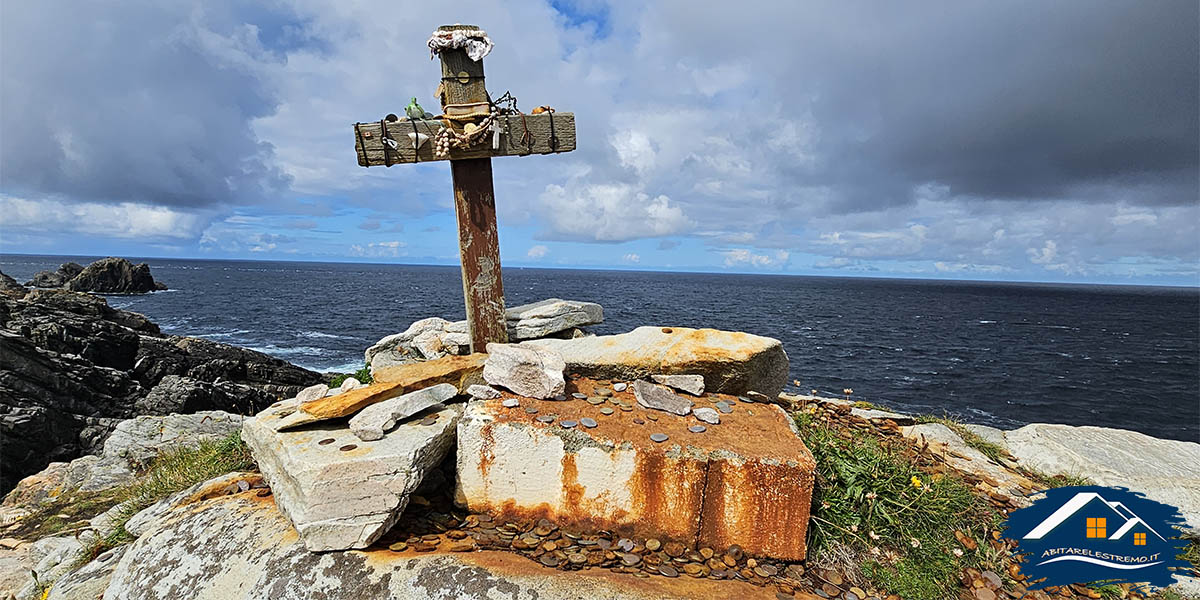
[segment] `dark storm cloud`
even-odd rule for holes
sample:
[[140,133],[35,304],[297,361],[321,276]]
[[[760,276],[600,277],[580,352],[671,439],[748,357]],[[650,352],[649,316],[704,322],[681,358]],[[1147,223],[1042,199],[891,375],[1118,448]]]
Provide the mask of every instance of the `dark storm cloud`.
[[[1007,199],[1131,200],[1140,204],[1182,204],[1196,202],[1200,136],[1197,118],[1197,2],[1188,0],[1160,2],[1013,2],[797,3],[784,6],[744,6],[718,20],[695,15],[673,19],[663,48],[675,47],[681,61],[703,64],[747,56],[757,98],[745,98],[747,115],[780,101],[799,114],[807,109],[817,130],[811,164],[776,158],[777,172],[795,184],[834,187],[834,204],[844,210],[858,210],[910,202],[914,189],[922,185],[947,186],[950,196]],[[648,23],[672,10],[661,7]]]
[[185,208],[254,201],[287,186],[287,181],[273,165],[272,147],[255,139],[250,128],[251,120],[272,113],[277,101],[257,72],[261,64],[280,59],[258,45],[258,30],[227,9],[207,3],[191,7],[176,2],[100,2],[5,2],[0,13],[0,67],[3,109],[0,113],[0,169],[3,173],[1,193],[33,197],[58,196],[103,202],[134,201]]

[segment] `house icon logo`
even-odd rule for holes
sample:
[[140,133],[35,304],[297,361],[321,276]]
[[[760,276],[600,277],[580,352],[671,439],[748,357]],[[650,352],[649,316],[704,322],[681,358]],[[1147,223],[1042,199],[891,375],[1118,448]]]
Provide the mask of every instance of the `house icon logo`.
[[1005,538],[1017,540],[1019,553],[1025,556],[1020,570],[1033,582],[1029,589],[1077,583],[1084,584],[1100,581],[1146,583],[1153,587],[1165,587],[1174,583],[1174,571],[1189,568],[1190,564],[1178,557],[1186,545],[1176,528],[1183,525],[1183,519],[1175,507],[1156,502],[1125,489],[1087,486],[1050,489],[1030,507],[1013,512],[1006,522]]

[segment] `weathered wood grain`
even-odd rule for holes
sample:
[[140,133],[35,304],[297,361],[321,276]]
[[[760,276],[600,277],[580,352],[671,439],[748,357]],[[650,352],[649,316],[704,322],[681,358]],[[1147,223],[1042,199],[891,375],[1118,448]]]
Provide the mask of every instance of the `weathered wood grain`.
[[[575,114],[568,112],[557,112],[552,115],[544,113],[538,115],[506,116],[500,118],[501,123],[506,126],[506,133],[501,136],[500,149],[492,151],[490,134],[477,147],[467,150],[451,149],[449,160],[571,152],[576,148]],[[358,124],[358,133],[355,137],[355,147],[359,165],[366,167],[446,160],[434,156],[433,139],[444,125],[442,121],[414,121],[403,120],[386,124],[389,136],[399,143],[398,151],[387,147],[386,159],[381,125],[378,121]],[[409,136],[414,130],[431,138],[415,153]],[[527,127],[532,139],[532,147],[521,142],[521,138]],[[552,122],[553,132],[558,141],[557,146],[551,146]]]
[[472,352],[484,352],[488,342],[507,342],[507,332],[492,173],[490,158],[451,161],[451,166],[459,240],[462,278]]

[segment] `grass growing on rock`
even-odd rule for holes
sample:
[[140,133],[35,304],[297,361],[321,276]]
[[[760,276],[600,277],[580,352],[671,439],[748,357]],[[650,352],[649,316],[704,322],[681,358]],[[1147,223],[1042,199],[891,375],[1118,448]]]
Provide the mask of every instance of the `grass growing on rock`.
[[815,419],[803,411],[795,416],[801,433],[818,466],[810,527],[809,554],[819,563],[827,563],[857,574],[875,587],[893,592],[909,600],[943,600],[957,595],[962,570],[969,566],[1003,573],[1003,556],[988,545],[987,536],[999,527],[1001,516],[956,476],[923,473],[902,451],[869,434],[844,429]]
[[370,384],[374,381],[370,371],[369,366],[365,366],[354,373],[342,373],[333,375],[328,385],[332,388],[338,387],[348,378],[353,377],[361,383]]
[[248,448],[242,440],[238,430],[223,438],[203,441],[195,447],[185,447],[165,451],[156,458],[134,483],[118,491],[116,496],[120,505],[111,530],[104,536],[96,538],[85,547],[79,558],[79,565],[85,564],[107,550],[132,541],[134,537],[125,529],[125,525],[131,517],[158,501],[201,482],[235,471],[251,470],[256,466]]

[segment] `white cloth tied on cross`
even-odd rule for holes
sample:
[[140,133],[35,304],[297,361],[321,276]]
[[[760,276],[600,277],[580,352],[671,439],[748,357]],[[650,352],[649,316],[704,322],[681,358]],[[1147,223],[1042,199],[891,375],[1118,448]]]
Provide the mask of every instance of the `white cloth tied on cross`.
[[448,31],[442,30],[435,31],[428,40],[428,45],[431,51],[431,57],[447,49],[465,49],[469,57],[477,63],[489,54],[493,47],[493,43],[483,29],[461,29]]

